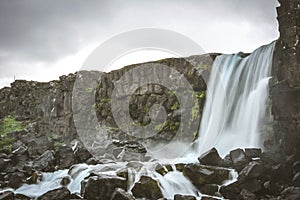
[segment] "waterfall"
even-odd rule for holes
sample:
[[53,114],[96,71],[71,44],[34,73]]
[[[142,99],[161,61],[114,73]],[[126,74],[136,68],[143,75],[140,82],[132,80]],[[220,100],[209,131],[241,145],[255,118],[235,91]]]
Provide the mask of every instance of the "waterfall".
[[213,147],[216,147],[221,155],[225,155],[231,150],[235,148],[256,147],[262,147],[260,138],[262,131],[262,123],[265,113],[268,95],[268,84],[271,72],[273,53],[275,42],[259,48],[249,55],[245,57],[240,53],[232,55],[221,55],[216,58],[213,65],[207,87],[207,97],[199,132],[199,137],[196,142],[196,149],[195,153],[199,155]]

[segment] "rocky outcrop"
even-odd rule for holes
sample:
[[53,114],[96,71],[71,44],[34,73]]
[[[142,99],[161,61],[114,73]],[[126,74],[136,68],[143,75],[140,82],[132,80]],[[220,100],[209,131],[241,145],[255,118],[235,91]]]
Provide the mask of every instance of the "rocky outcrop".
[[158,182],[150,177],[146,176],[141,176],[140,180],[136,183],[132,190],[133,195],[138,198],[156,199],[163,198],[163,196],[159,184],[158,186]]
[[[42,83],[31,81],[17,80],[8,87],[0,89],[0,124],[9,116],[28,125],[34,123],[35,140],[25,141],[37,144],[29,151],[33,153],[37,152],[39,155],[45,152],[50,147],[45,145],[45,141],[51,139],[52,144],[66,143],[67,145],[73,140],[77,138],[77,133],[74,121],[73,114],[81,111],[82,106],[76,104],[77,102],[82,103],[92,94],[95,94],[95,100],[90,107],[85,109],[84,113],[88,113],[95,109],[98,123],[107,131],[107,137],[113,139],[138,141],[138,139],[133,137],[122,131],[117,125],[114,119],[111,108],[112,93],[115,88],[115,84],[129,71],[142,65],[147,65],[151,66],[157,64],[163,65],[175,70],[181,74],[189,83],[192,87],[197,97],[197,101],[193,102],[197,109],[192,111],[192,119],[188,123],[190,127],[198,127],[204,103],[206,84],[200,72],[210,67],[215,56],[216,54],[197,56],[192,56],[188,58],[173,58],[147,63],[131,65],[118,70],[107,73],[96,72],[94,71],[89,72],[85,71],[65,76],[61,76],[59,80]],[[148,142],[166,142],[171,140],[179,129],[180,119],[180,114],[178,114],[179,104],[175,93],[164,86],[159,84],[146,84],[133,93],[129,104],[130,110],[130,116],[136,125],[144,126],[148,124],[150,119],[149,113],[150,109],[153,105],[160,104],[165,107],[167,118],[165,122],[155,128],[157,133],[154,137],[150,138]],[[80,94],[73,94],[74,85],[76,80],[82,74],[88,75],[88,77],[97,77],[101,76],[101,80],[95,81],[96,91],[89,87],[85,88],[81,88]],[[191,141],[196,133],[184,134],[181,140]],[[148,74],[140,74],[139,78],[147,80]],[[89,116],[81,116],[86,121],[93,121]],[[75,95],[79,98],[76,102],[72,101]]]
[[280,37],[277,42],[274,54],[273,67],[273,78],[270,91],[272,104],[272,114],[274,119],[273,124],[274,133],[271,141],[267,141],[267,146],[272,146],[271,151],[273,147],[278,150],[286,156],[295,155],[295,161],[300,159],[300,139],[299,135],[300,131],[300,55],[300,41],[300,22],[299,18],[300,12],[300,2],[292,0],[285,1],[283,0],[279,0],[281,5],[277,9],[279,25]]
[[124,190],[127,190],[127,181],[123,178],[116,176],[103,175],[99,175],[97,176],[93,176],[88,178],[82,182],[81,191],[82,196],[86,199],[93,200],[104,200],[111,199],[114,192],[116,188],[120,188]]

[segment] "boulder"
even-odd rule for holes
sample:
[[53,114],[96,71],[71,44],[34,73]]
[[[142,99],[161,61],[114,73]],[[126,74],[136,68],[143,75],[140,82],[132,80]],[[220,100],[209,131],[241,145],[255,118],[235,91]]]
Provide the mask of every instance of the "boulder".
[[282,199],[295,200],[296,200],[300,199],[300,187],[296,187],[292,186],[294,187],[289,187],[283,190],[283,192],[281,194]]
[[240,171],[238,179],[240,180],[247,179],[255,178],[263,176],[265,169],[262,163],[256,161],[252,161],[244,168]]
[[185,164],[181,163],[177,163],[176,165],[175,163],[176,170],[182,172],[184,168]]
[[83,148],[79,148],[75,153],[75,155],[78,161],[82,163],[87,161],[88,159],[92,158],[92,155],[91,154],[86,148],[82,147]]
[[128,175],[129,171],[128,173],[128,168],[122,168],[118,170],[117,169],[116,175],[120,177],[125,178],[127,180],[128,179]]
[[229,153],[228,156],[227,154],[223,160],[223,162],[222,166],[228,168],[233,168],[233,163],[231,159]]
[[165,167],[158,163],[155,167],[155,171],[163,176],[168,173],[168,172]]
[[200,191],[203,195],[204,194],[212,196],[215,196],[215,193],[218,192],[219,188],[219,186],[215,184],[208,184],[204,185],[203,187],[201,187]]
[[70,195],[71,197],[70,192],[67,188],[64,187],[60,188],[49,191],[41,196],[36,199],[38,200],[64,200],[71,199],[70,197]]
[[253,178],[251,179],[246,179],[242,182],[239,181],[239,183],[243,189],[245,189],[249,191],[250,192],[255,193],[259,191],[263,188],[263,183],[259,180],[257,178]]
[[0,171],[4,171],[8,165],[11,160],[9,159],[4,158],[0,158]]
[[193,184],[199,189],[205,185],[206,184],[216,184],[220,185],[225,181],[229,179],[229,177],[230,171],[227,169],[218,167],[199,165],[201,164],[186,164],[183,170],[183,175],[190,179]]
[[255,158],[260,157],[260,156],[262,152],[263,151],[259,148],[245,148],[245,154],[247,157],[253,159],[251,158]]
[[300,172],[300,161],[295,161],[297,162],[294,162],[292,166],[292,170],[293,174],[295,174],[299,172]]
[[40,171],[42,170],[46,170],[46,172],[49,168],[50,169],[54,166],[55,162],[54,152],[50,150],[45,151],[41,156],[40,156],[36,159],[34,160],[33,164],[33,168]]
[[127,188],[127,182],[125,178],[117,177],[119,176],[109,175],[97,175],[99,176],[94,176],[86,178],[86,179],[81,182],[81,194],[85,199],[94,200],[104,200],[111,199],[112,195],[116,188],[120,188],[124,190],[128,189]]
[[292,182],[293,186],[300,187],[300,172],[299,172],[295,174],[292,180]]
[[235,149],[230,152],[230,157],[233,163],[234,169],[236,169],[239,173],[250,161],[250,159],[246,156],[245,152],[241,149]]
[[14,196],[14,200],[31,200],[32,198],[26,196],[21,194],[15,194]]
[[222,164],[222,159],[219,155],[218,151],[214,148],[212,148],[212,149],[208,151],[201,155],[198,159],[200,163],[204,165],[221,166]]
[[239,197],[240,200],[257,200],[257,196],[256,198],[255,194],[252,193],[245,189],[243,189],[240,194]]
[[174,196],[174,200],[196,200],[196,197],[189,195],[185,195],[177,194],[175,195]]
[[133,200],[135,199],[131,194],[120,188],[116,188],[113,193],[111,199],[112,200]]
[[242,190],[239,182],[237,181],[228,185],[222,186],[220,189],[220,193],[223,194],[221,195],[227,199],[236,199],[239,195]]
[[132,190],[133,195],[138,198],[157,199],[162,198],[163,196],[159,186],[159,183],[155,180],[150,177],[146,176],[141,176],[140,180],[135,184]]
[[24,183],[26,182],[25,180],[26,178],[24,174],[20,172],[16,172],[12,174],[8,182],[8,187],[10,187],[15,189],[19,187]]
[[7,192],[0,193],[0,200],[14,200],[14,193],[10,191],[5,191]]
[[65,146],[61,146],[59,149],[59,150],[57,154],[58,155],[60,168],[64,169],[69,167],[74,164],[75,164],[76,160],[74,153],[71,147]]

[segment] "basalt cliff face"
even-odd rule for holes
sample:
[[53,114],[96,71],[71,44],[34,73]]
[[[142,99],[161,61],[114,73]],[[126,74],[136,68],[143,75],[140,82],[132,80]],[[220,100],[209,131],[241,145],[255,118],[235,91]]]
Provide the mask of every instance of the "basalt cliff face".
[[[12,119],[21,122],[24,127],[30,125],[32,131],[35,133],[36,141],[48,141],[50,144],[38,143],[35,145],[48,147],[53,142],[51,138],[55,138],[57,143],[68,144],[78,137],[72,112],[76,112],[83,107],[80,105],[72,104],[74,83],[80,74],[85,74],[98,86],[94,89],[89,87],[82,89],[79,98],[76,102],[84,103],[85,97],[94,94],[96,99],[91,106],[87,108],[86,112],[96,110],[97,122],[107,130],[110,139],[135,140],[135,139],[127,135],[116,125],[111,109],[111,98],[115,83],[128,71],[142,64],[137,64],[124,67],[124,68],[107,73],[92,71],[84,71],[65,76],[61,76],[58,80],[42,83],[33,81],[17,80],[10,87],[6,87],[0,90],[0,116],[1,124],[4,124],[6,119]],[[149,113],[149,109],[155,104],[161,104],[165,107],[167,114],[167,121],[159,127],[157,136],[152,138],[152,142],[159,141],[167,141],[171,139],[178,130],[180,121],[180,115],[176,112],[180,107],[179,103],[174,93],[163,86],[158,84],[147,84],[137,90],[132,94],[129,105],[131,117],[136,124],[144,125],[150,122]],[[194,56],[187,58],[172,58],[143,64],[144,65],[162,64],[178,71],[191,85],[193,90],[197,96],[196,100],[193,104],[194,108],[191,114],[193,117],[189,122],[190,126],[199,126],[199,121],[204,103],[205,97],[206,84],[204,78],[208,69],[211,65],[212,61],[216,54],[207,55],[200,56]],[[183,140],[192,140],[198,132],[193,132],[184,136]],[[141,74],[139,78],[147,79],[148,74]],[[86,121],[92,121],[91,116],[84,116]],[[92,78],[101,74],[101,81]],[[11,149],[11,142],[6,146]],[[199,73],[197,69],[201,69],[203,73]],[[5,142],[1,147],[6,148]]]
[[288,0],[289,1],[279,0],[281,6],[277,8],[280,36],[277,42],[274,55],[273,68],[273,76],[270,91],[270,95],[272,103],[273,126],[274,130],[273,141],[273,145],[280,149],[283,154],[288,157],[292,156],[296,160],[300,160],[300,90],[300,23],[300,1]]

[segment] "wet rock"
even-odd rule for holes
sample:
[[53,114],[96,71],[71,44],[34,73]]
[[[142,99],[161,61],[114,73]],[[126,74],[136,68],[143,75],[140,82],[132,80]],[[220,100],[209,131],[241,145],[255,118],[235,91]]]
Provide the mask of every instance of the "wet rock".
[[35,157],[35,156],[43,154],[46,151],[50,149],[51,149],[51,145],[48,140],[46,136],[44,136],[36,138],[27,144],[28,146],[28,150],[30,158],[31,157]]
[[222,159],[219,155],[218,151],[214,148],[212,148],[212,149],[208,151],[201,155],[198,159],[200,163],[204,165],[221,166],[222,164]]
[[27,150],[27,148],[20,140],[16,142],[15,142],[12,147],[12,153],[16,155],[20,154],[24,154]]
[[230,157],[233,163],[234,168],[239,172],[249,163],[250,159],[246,156],[245,152],[241,149],[236,149],[230,152]]
[[58,155],[60,168],[64,169],[69,167],[74,164],[75,164],[76,161],[75,156],[71,147],[66,146],[62,146],[61,148],[60,146],[58,153],[57,153]]
[[111,199],[113,193],[116,188],[120,188],[124,190],[128,189],[127,188],[127,183],[126,179],[117,176],[109,175],[97,175],[99,176],[94,176],[87,178],[81,182],[81,194],[85,199],[94,200],[104,200]]
[[219,198],[211,197],[209,197],[205,196],[200,199],[202,200],[219,200]]
[[120,188],[116,188],[113,193],[111,199],[112,200],[133,200],[135,199],[131,194]]
[[199,189],[205,185],[206,184],[216,184],[220,185],[225,181],[229,179],[229,177],[230,171],[226,169],[217,167],[209,166],[205,166],[198,164],[187,164],[184,168],[183,172],[184,176],[185,176],[190,179],[193,184]]
[[300,187],[289,187],[287,188],[281,193],[282,199],[295,200],[296,200],[300,199]]
[[181,163],[177,163],[176,165],[175,163],[176,170],[182,172],[184,168],[185,164]]
[[255,161],[252,161],[243,169],[242,170],[239,174],[238,180],[239,178],[239,180],[255,178],[262,176],[264,174],[265,170],[264,166],[259,162]]
[[138,198],[139,198],[158,199],[163,197],[162,193],[158,184],[158,182],[150,177],[146,176],[141,176],[140,180],[135,184],[132,190],[133,195]]
[[4,171],[8,165],[11,160],[9,159],[4,158],[0,158],[0,171]]
[[258,148],[246,148],[245,151],[245,155],[249,158],[256,158],[260,156],[262,152],[262,150]]
[[228,168],[232,168],[233,167],[233,163],[231,159],[229,153],[228,156],[227,154],[223,160],[223,162],[222,166]]
[[42,175],[37,172],[33,172],[31,176],[28,178],[27,179],[27,184],[36,184],[41,180],[42,176]]
[[24,183],[26,178],[24,174],[20,172],[15,172],[17,173],[13,173],[10,178],[8,182],[8,187],[14,188],[15,189],[19,187]]
[[29,200],[33,198],[31,198],[21,194],[15,194],[14,199],[15,200]]
[[300,187],[300,172],[299,172],[295,174],[292,180],[292,182],[293,186]]
[[250,192],[245,189],[243,189],[240,194],[239,196],[241,200],[257,200],[257,197],[255,196],[256,195]]
[[130,161],[132,162],[128,162],[126,165],[126,167],[134,168],[135,170],[139,171],[144,165],[142,162],[138,161]]
[[129,171],[128,173],[128,168],[123,168],[118,170],[117,169],[116,175],[120,177],[125,178],[127,180],[128,179],[128,175]]
[[48,150],[45,152],[40,156],[36,159],[34,160],[33,164],[33,168],[40,171],[42,170],[46,170],[46,171],[53,168],[53,167],[55,163],[55,161],[54,152],[50,150]]
[[78,161],[82,163],[87,161],[88,159],[92,158],[92,155],[91,154],[86,148],[82,147],[83,148],[79,148],[75,153],[75,155]]
[[291,175],[291,170],[287,168],[284,164],[276,164],[278,165],[267,166],[268,173],[270,174],[270,180],[275,182],[284,183],[291,181],[289,179],[289,178]]
[[219,186],[215,184],[208,184],[204,185],[203,187],[201,187],[200,191],[203,195],[204,194],[212,196],[215,196],[215,193],[218,192]]
[[297,162],[294,162],[292,166],[292,170],[293,174],[297,174],[295,173],[300,172],[300,161],[295,161]]
[[90,158],[85,162],[89,165],[96,165],[100,162],[99,161],[97,158],[93,157]]
[[263,183],[259,180],[255,178],[251,179],[245,179],[245,181],[241,182],[239,182],[241,186],[243,189],[247,189],[249,191],[253,193],[255,193],[259,191],[263,188]]
[[177,194],[175,195],[174,196],[174,200],[196,200],[196,197],[189,195],[185,195]]
[[133,149],[129,148],[124,148],[122,152],[118,155],[117,159],[121,161],[143,161],[144,159],[145,153],[137,152]]
[[222,195],[223,196],[227,199],[236,199],[239,195],[242,190],[240,184],[239,182],[238,184],[238,181],[235,182],[225,186],[223,186],[220,188],[220,192]]
[[41,196],[36,199],[38,200],[66,200],[70,199],[70,192],[67,188],[63,187],[61,188],[60,188],[49,191]]
[[60,183],[62,186],[67,186],[71,181],[70,177],[68,176],[64,177],[63,177]]
[[0,193],[0,200],[14,200],[14,193],[10,191],[5,191],[7,192]]
[[163,176],[168,173],[168,172],[165,167],[160,164],[157,164],[155,168],[155,171]]

